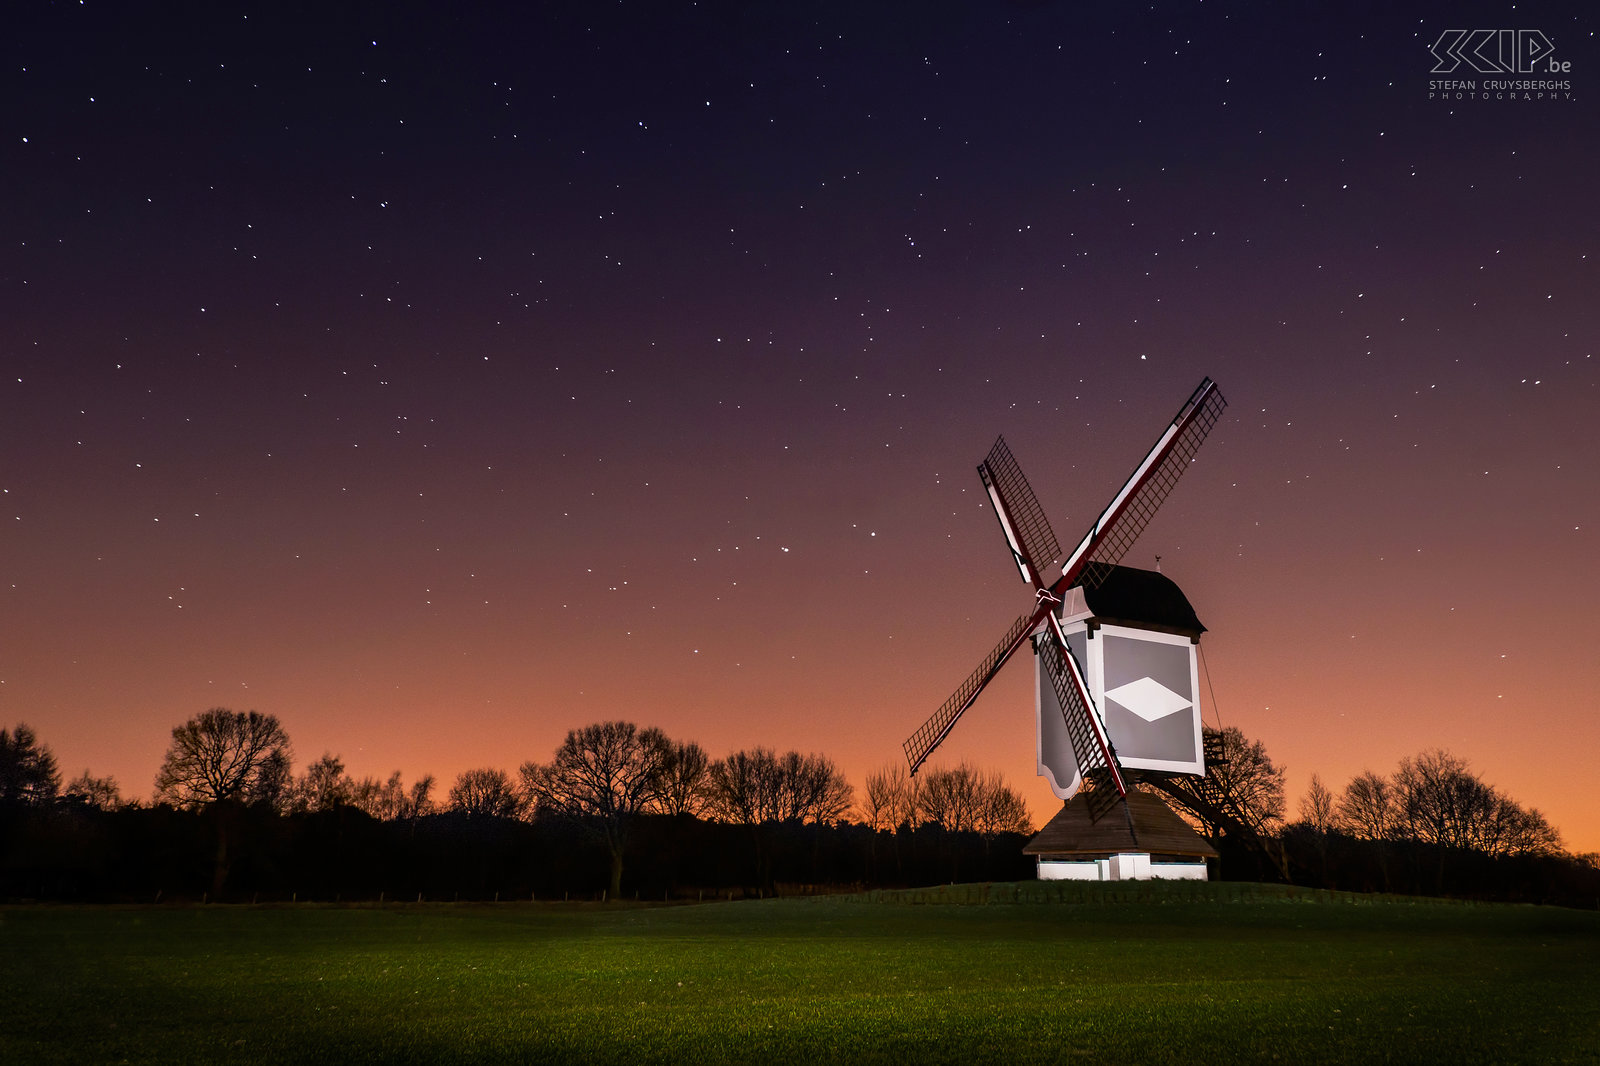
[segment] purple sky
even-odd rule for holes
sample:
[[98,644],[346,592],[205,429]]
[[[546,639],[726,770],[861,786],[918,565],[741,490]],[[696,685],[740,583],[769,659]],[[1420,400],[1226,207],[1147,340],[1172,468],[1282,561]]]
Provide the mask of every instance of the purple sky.
[[[212,705],[277,714],[303,763],[332,751],[356,774],[438,774],[547,759],[568,728],[621,716],[700,742],[714,755],[755,744],[829,753],[855,781],[885,763],[1027,605],[973,470],[998,433],[1010,441],[1063,541],[1074,542],[1202,375],[1216,377],[1232,407],[1127,563],[1164,566],[1207,624],[1208,720],[1241,727],[1288,768],[1292,810],[1314,771],[1330,786],[1439,746],[1556,823],[1575,850],[1600,850],[1600,813],[1584,758],[1598,748],[1597,235],[1597,51],[1588,6],[1393,4],[1334,14],[1261,3],[1089,8],[1081,4],[787,5],[382,5],[340,14],[319,5],[25,5],[7,13],[0,300],[0,723],[29,722],[72,777],[86,767],[145,797],[174,725]],[[1054,802],[1033,771],[1032,676],[1019,664],[982,698],[936,757],[1000,768],[1044,818]],[[1446,29],[1536,27],[1567,74],[1429,74]],[[1483,87],[1516,79],[1563,82],[1534,100]]]

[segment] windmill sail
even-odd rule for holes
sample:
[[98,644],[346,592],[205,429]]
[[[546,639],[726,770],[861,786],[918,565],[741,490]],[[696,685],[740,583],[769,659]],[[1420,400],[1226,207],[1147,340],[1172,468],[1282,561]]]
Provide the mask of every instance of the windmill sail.
[[1052,614],[1049,627],[1040,635],[1039,654],[1062,715],[1082,779],[1091,785],[1087,798],[1091,818],[1096,821],[1126,795],[1127,787],[1123,773],[1102,721],[1090,695],[1081,670],[1066,644],[1057,619]]
[[926,759],[948,734],[960,717],[1010,657],[1024,642],[1036,623],[1036,617],[1024,615],[1017,618],[1003,638],[966,680],[903,745],[910,768],[910,773],[914,775]]
[[1109,571],[1109,565],[1084,572],[1088,563],[1116,564],[1129,550],[1190,464],[1207,435],[1228,404],[1210,377],[1204,379],[1154,446],[1099,517],[1064,566],[1057,593],[1082,577],[1085,585],[1095,588]]
[[999,437],[978,470],[1023,580],[1038,587],[1043,585],[1043,571],[1061,559],[1061,549],[1036,497],[1004,439]]

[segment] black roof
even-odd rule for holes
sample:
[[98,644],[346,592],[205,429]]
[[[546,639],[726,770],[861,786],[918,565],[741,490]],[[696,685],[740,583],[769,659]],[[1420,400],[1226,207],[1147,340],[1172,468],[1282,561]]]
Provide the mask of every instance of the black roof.
[[[1179,587],[1162,573],[1130,567],[1100,563],[1089,563],[1079,583],[1083,588],[1087,607],[1100,622],[1121,624],[1196,637],[1205,631],[1193,608]],[[1101,579],[1097,586],[1093,583],[1096,577]]]

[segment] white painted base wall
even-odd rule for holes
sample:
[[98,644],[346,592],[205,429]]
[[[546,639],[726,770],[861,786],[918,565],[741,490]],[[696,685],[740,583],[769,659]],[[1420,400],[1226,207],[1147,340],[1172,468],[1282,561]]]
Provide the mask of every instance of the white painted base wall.
[[1205,862],[1153,862],[1149,853],[1120,853],[1105,859],[1074,861],[1038,859],[1038,875],[1039,880],[1070,880],[1107,881],[1161,879],[1208,880]]

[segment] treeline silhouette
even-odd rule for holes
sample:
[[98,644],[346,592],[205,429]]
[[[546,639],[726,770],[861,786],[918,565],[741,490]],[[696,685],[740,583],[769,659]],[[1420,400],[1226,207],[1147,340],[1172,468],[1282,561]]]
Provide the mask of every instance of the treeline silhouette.
[[[680,815],[641,815],[620,894],[611,890],[607,846],[568,820],[538,816],[528,819],[447,811],[405,820],[381,821],[354,807],[285,815],[265,806],[219,801],[200,811],[162,805],[108,810],[66,803],[0,811],[0,833],[6,841],[0,893],[4,898],[87,902],[222,901],[488,900],[715,899],[818,892],[864,887],[927,885],[959,880],[1012,881],[1033,876],[1033,862],[1020,852],[1027,835],[1009,832],[989,839],[972,832],[947,832],[935,823],[888,833],[847,821],[829,824],[778,823],[753,828]],[[228,871],[219,892],[214,879],[217,841],[225,832],[229,841]]]
[[[295,778],[287,734],[273,716],[215,708],[176,727],[150,803],[123,799],[115,781],[84,773],[63,787],[54,757],[26,725],[0,732],[0,899],[98,902],[718,899],[1033,877],[1035,865],[1020,850],[1033,831],[1022,798],[996,774],[971,767],[930,768],[912,779],[899,764],[868,774],[860,797],[826,756],[755,748],[712,760],[699,746],[621,721],[572,729],[549,763],[524,762],[515,776],[491,767],[464,771],[441,798],[431,776],[352,779],[337,756],[325,753]],[[1336,794],[1314,776],[1296,821],[1286,821],[1283,775],[1261,744],[1232,729],[1207,733],[1214,764],[1206,780],[1173,778],[1162,795],[1219,849],[1212,878],[1280,881],[1345,890],[1600,907],[1600,856],[1568,854],[1543,816],[1510,800],[1442,750],[1404,759],[1392,776],[1363,772]]]
[[1345,890],[1553,904],[1600,909],[1600,854],[1572,855],[1563,849],[1558,832],[1538,810],[1521,805],[1474,773],[1464,760],[1438,749],[1403,758],[1391,775],[1364,770],[1335,793],[1314,773],[1295,820],[1287,820],[1283,769],[1275,765],[1262,742],[1245,737],[1237,728],[1206,729],[1208,770],[1205,778],[1175,777],[1160,783],[1161,795],[1219,849],[1221,875],[1231,879],[1270,880]]
[[62,790],[54,757],[26,726],[0,736],[0,898],[94,900],[708,899],[969,880],[1016,880],[1032,875],[1032,863],[1019,851],[1031,830],[1021,798],[996,777],[965,767],[931,770],[926,779],[964,797],[963,814],[940,821],[913,817],[895,831],[850,821],[854,790],[827,756],[754,748],[713,760],[697,745],[627,722],[598,723],[570,732],[549,763],[524,762],[514,777],[494,767],[464,770],[441,800],[429,775],[406,786],[398,772],[384,780],[350,777],[338,756],[323,754],[295,778],[288,735],[274,716],[214,708],[178,726],[159,771],[152,804],[123,800],[114,780],[85,773]]

